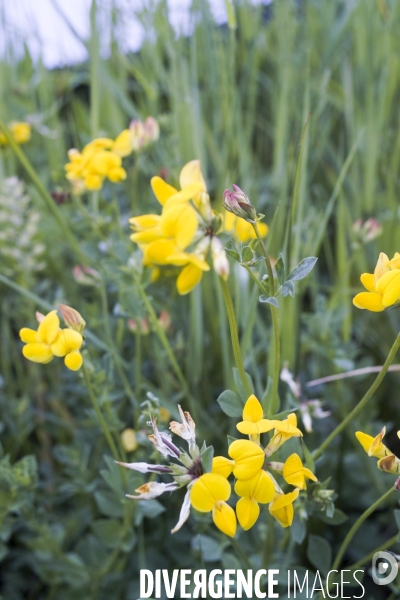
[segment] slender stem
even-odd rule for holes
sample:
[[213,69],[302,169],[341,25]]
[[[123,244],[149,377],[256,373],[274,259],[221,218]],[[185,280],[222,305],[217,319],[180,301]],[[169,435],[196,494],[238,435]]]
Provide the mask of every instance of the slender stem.
[[348,546],[354,535],[367,518],[382,504],[389,498],[392,493],[396,491],[394,487],[392,487],[386,492],[374,503],[366,510],[362,514],[353,525],[347,534],[332,565],[332,570],[335,570],[340,564],[342,558]]
[[240,347],[237,327],[232,299],[227,282],[224,279],[220,278],[220,283],[226,307],[230,329],[232,345],[236,364],[242,383],[249,397],[253,393],[250,387],[244,367]]
[[[281,355],[278,308],[270,304],[270,306],[273,327],[274,349],[273,376],[272,381],[271,400],[267,415],[274,415],[279,409],[279,400],[278,391],[280,371],[280,359]],[[253,223],[253,228],[260,243],[265,260],[271,292],[271,296],[275,296],[275,283],[270,259],[265,246],[264,241],[259,231],[257,223]]]
[[350,570],[354,570],[362,566],[370,561],[377,552],[382,551],[390,547],[396,543],[398,543],[398,533],[388,540],[373,550],[355,563],[346,568]]
[[363,409],[379,386],[395,357],[397,351],[400,346],[400,335],[399,333],[380,372],[369,389],[360,401],[341,423],[337,426],[318,448],[312,453],[312,457],[314,460],[318,458],[330,444],[335,437],[339,434],[358,413]]
[[92,404],[97,416],[99,422],[112,454],[115,460],[120,460],[120,458],[109,428],[104,418],[99,405],[91,383],[89,374],[86,368],[85,363],[82,366],[82,371],[86,387],[88,391]]
[[165,350],[175,373],[180,383],[189,403],[192,414],[196,417],[197,411],[195,403],[190,391],[189,387],[176,359],[165,332],[159,322],[153,307],[147,295],[137,274],[133,270],[132,272],[135,284],[143,301],[150,318],[151,323]]

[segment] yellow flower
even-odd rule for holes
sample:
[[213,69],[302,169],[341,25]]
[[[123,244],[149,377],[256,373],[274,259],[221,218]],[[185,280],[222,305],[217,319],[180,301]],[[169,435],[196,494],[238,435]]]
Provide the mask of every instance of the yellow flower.
[[252,441],[248,440],[236,440],[228,447],[228,453],[235,464],[233,468],[233,474],[237,479],[242,480],[250,479],[256,475],[261,468],[264,462],[264,453],[261,447]]
[[131,428],[126,428],[121,434],[121,438],[122,444],[126,452],[131,452],[135,451],[138,447],[138,444],[136,436],[136,432]]
[[231,474],[235,465],[234,461],[222,456],[217,456],[213,458],[212,467],[212,473],[219,474],[226,478]]
[[133,149],[132,142],[132,135],[130,129],[125,129],[118,135],[112,147],[112,151],[121,157],[125,157],[131,154]]
[[212,517],[215,524],[222,532],[231,537],[234,537],[237,525],[235,512],[226,502],[229,498],[231,494],[231,487],[226,478],[218,474],[212,473],[208,473],[199,477],[193,485],[190,495],[190,501],[192,506],[197,510],[201,512],[212,512]]
[[54,356],[60,357],[64,357],[65,365],[71,370],[77,371],[82,366],[82,357],[79,351],[82,345],[83,341],[82,335],[77,331],[70,329],[60,329],[60,323],[56,309],[47,314],[40,322],[37,331],[27,328],[20,329],[20,338],[26,344],[22,350],[23,354],[27,359],[37,363],[46,364],[50,362]]
[[258,435],[262,433],[270,431],[274,428],[274,424],[272,421],[263,418],[263,409],[258,399],[252,394],[248,399],[244,407],[242,416],[243,420],[236,425],[237,429],[242,433],[246,435]]
[[282,527],[288,527],[292,525],[294,514],[293,503],[297,498],[299,494],[299,490],[297,489],[287,494],[283,494],[283,492],[277,492],[273,500],[269,506],[269,511],[272,516],[279,522]]
[[268,445],[265,449],[265,454],[267,457],[271,455],[288,440],[293,437],[300,437],[304,434],[297,428],[297,418],[295,413],[291,413],[285,420],[281,421],[275,420],[271,420],[271,423],[275,429],[274,434]]
[[310,469],[304,467],[302,462],[298,454],[294,453],[287,458],[283,467],[283,476],[287,483],[297,488],[302,489],[306,489],[306,478],[311,480],[315,482],[317,479]]
[[[228,232],[232,232],[232,234],[236,241],[240,242],[245,243],[257,237],[251,223],[248,222],[238,217],[234,214],[230,212],[226,212],[225,215],[224,229]],[[258,227],[261,237],[267,237],[269,230],[268,225],[263,223],[258,223]]]
[[271,502],[275,495],[275,489],[272,481],[268,474],[264,471],[260,470],[260,472],[251,479],[244,481],[237,480],[234,488],[237,495],[241,497],[236,506],[236,512],[238,520],[244,530],[248,530],[254,525],[258,518],[260,512],[259,503],[264,504]]
[[12,122],[9,126],[11,132],[15,140],[19,144],[23,144],[29,141],[31,137],[31,127],[28,123],[22,122]]
[[396,303],[400,297],[400,256],[397,252],[391,262],[386,254],[380,253],[374,273],[375,274],[366,273],[362,274],[360,278],[363,285],[368,291],[357,294],[353,299],[353,303],[357,308],[364,309],[374,312],[380,312]]
[[368,455],[380,459],[393,453],[381,442],[386,432],[385,426],[380,433],[374,438],[369,435],[359,431],[355,434],[358,440]]
[[56,310],[53,310],[40,322],[37,331],[27,328],[20,329],[20,339],[26,344],[22,350],[23,354],[27,359],[37,363],[45,364],[50,362],[54,356],[51,346],[55,341],[59,333],[60,322]]

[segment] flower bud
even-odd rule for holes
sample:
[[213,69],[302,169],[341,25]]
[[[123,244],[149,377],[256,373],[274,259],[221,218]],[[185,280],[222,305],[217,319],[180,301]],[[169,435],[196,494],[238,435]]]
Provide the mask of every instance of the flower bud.
[[130,428],[126,428],[121,434],[121,438],[122,444],[126,452],[132,452],[138,448],[138,444],[135,431]]
[[230,190],[226,189],[223,194],[223,205],[225,209],[239,217],[251,223],[256,222],[257,214],[255,209],[248,197],[237,185],[233,184],[234,191],[232,193]]
[[159,125],[157,121],[154,117],[150,116],[146,118],[144,123],[145,137],[145,145],[155,142],[159,139],[160,131]]
[[79,312],[72,308],[66,305],[60,304],[59,306],[61,314],[67,327],[81,334],[82,334],[85,328],[86,324],[85,320],[82,317]]
[[225,250],[221,241],[219,238],[214,236],[211,242],[211,250],[214,268],[216,272],[222,279],[227,280],[229,273],[229,262]]

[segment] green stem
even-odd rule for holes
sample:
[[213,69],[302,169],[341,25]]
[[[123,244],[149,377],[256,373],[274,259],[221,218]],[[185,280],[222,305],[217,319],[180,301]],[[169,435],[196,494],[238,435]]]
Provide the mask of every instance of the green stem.
[[347,534],[332,565],[332,570],[336,570],[339,565],[346,550],[348,546],[354,535],[367,518],[382,504],[390,497],[390,495],[396,491],[394,487],[392,487],[386,492],[374,503],[366,510],[362,514],[353,525]]
[[224,279],[220,278],[220,282],[225,303],[227,312],[231,335],[231,338],[234,355],[237,368],[244,387],[249,397],[252,393],[244,367],[240,347],[237,327],[232,299],[227,282]]
[[377,552],[385,550],[398,542],[398,533],[379,546],[359,560],[355,563],[346,568],[352,571],[364,565],[370,561]]
[[154,309],[147,295],[137,274],[133,270],[132,272],[135,284],[147,310],[152,325],[158,337],[166,352],[175,373],[181,385],[185,395],[187,398],[193,416],[196,417],[197,413],[197,409],[185,378],[179,366],[169,342],[165,332],[159,322]]
[[332,441],[348,424],[365,406],[379,386],[395,357],[397,351],[400,346],[400,334],[398,334],[395,341],[381,370],[371,386],[361,400],[347,416],[331,433],[318,448],[312,453],[312,457],[314,460],[318,458],[330,444]]
[[89,374],[84,363],[82,366],[82,371],[86,387],[88,391],[89,395],[91,401],[101,427],[112,454],[115,460],[120,460],[115,444],[108,426],[103,416],[95,394],[91,383]]
[[[272,415],[278,412],[279,408],[279,398],[278,391],[280,372],[280,361],[281,357],[280,340],[278,308],[270,304],[273,329],[274,349],[274,357],[272,377],[272,382],[271,399],[267,414]],[[270,258],[268,254],[262,237],[260,234],[257,223],[253,223],[253,228],[260,243],[265,260],[268,276],[270,286],[271,296],[275,296],[275,283]]]

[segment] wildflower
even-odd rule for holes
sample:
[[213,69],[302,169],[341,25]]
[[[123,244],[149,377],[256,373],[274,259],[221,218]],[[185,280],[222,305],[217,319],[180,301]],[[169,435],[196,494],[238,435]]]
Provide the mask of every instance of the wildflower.
[[228,481],[223,476],[213,473],[206,473],[197,479],[193,485],[190,495],[190,501],[192,506],[197,510],[201,512],[212,512],[212,517],[215,524],[222,532],[231,537],[234,537],[237,525],[235,511],[225,502],[230,498],[231,492],[231,487]]
[[260,512],[259,503],[264,504],[271,502],[275,495],[275,489],[272,481],[268,474],[264,471],[260,470],[260,472],[251,479],[244,481],[237,480],[234,488],[237,495],[241,497],[236,506],[236,512],[238,520],[244,530],[248,530],[254,525],[258,518]]
[[173,491],[178,488],[177,484],[173,483],[168,483],[150,482],[141,486],[135,490],[140,496],[135,496],[127,494],[126,493],[126,497],[133,499],[146,500],[153,499],[161,495],[167,491]]
[[353,245],[356,247],[361,243],[365,244],[375,239],[381,235],[383,230],[381,223],[377,219],[373,218],[370,218],[365,221],[359,219],[355,221],[352,228],[357,240]]
[[374,438],[371,436],[362,432],[356,432],[356,437],[368,455],[379,459],[377,465],[380,470],[394,474],[398,474],[400,471],[400,459],[393,454],[382,442],[384,436],[386,431],[385,426],[380,433]]
[[60,329],[60,322],[55,309],[45,316],[38,314],[39,327],[37,331],[27,328],[20,329],[20,338],[26,344],[22,350],[24,356],[31,361],[43,364],[49,363],[55,356],[60,357],[64,357],[64,364],[71,370],[79,370],[82,364],[82,357],[79,351],[83,343],[82,334],[71,329]]
[[148,438],[153,444],[155,447],[165,458],[170,456],[175,458],[179,458],[181,453],[179,449],[172,443],[172,437],[168,433],[159,431],[157,426],[156,419],[153,417],[150,423],[153,429],[153,434],[149,435]]
[[293,502],[297,499],[300,490],[297,489],[285,495],[282,491],[276,493],[274,498],[269,507],[269,511],[272,516],[279,522],[282,527],[290,527],[293,521],[294,513]]
[[248,197],[237,185],[233,184],[234,192],[226,189],[223,194],[223,206],[228,211],[250,223],[255,223],[257,219],[257,214],[255,209]]
[[128,320],[127,325],[130,331],[134,333],[138,333],[141,335],[148,335],[150,331],[150,328],[148,320],[145,316],[142,318],[137,320],[131,319]]
[[219,474],[226,478],[231,474],[235,465],[234,461],[222,456],[213,457],[212,468],[212,473]]
[[134,151],[138,151],[154,142],[158,140],[160,131],[158,122],[152,117],[150,116],[143,122],[139,120],[134,120],[131,122],[129,130],[130,134],[131,146]]
[[398,252],[391,261],[386,254],[380,253],[375,270],[373,274],[367,273],[362,274],[360,278],[361,282],[368,291],[357,294],[353,299],[353,303],[357,308],[369,310],[373,312],[380,312],[397,303],[400,297],[400,262]]
[[[12,122],[7,125],[16,143],[21,145],[29,141],[31,137],[31,127],[29,123],[23,122]],[[7,139],[4,133],[0,132],[0,146],[4,146],[7,145]]]
[[121,434],[121,441],[123,446],[126,451],[127,452],[131,452],[135,451],[138,447],[138,444],[136,436],[136,432],[131,428],[126,428]]
[[236,425],[237,429],[242,433],[248,435],[259,435],[262,433],[267,432],[274,428],[274,425],[272,421],[263,418],[263,409],[258,399],[252,394],[248,399],[244,407],[242,415],[243,420]]
[[78,311],[64,304],[60,304],[59,306],[61,314],[67,327],[82,334],[84,330],[86,325],[85,321]]
[[252,479],[262,467],[264,460],[264,453],[261,447],[254,442],[249,440],[236,440],[229,446],[228,453],[235,464],[233,468],[233,474],[237,479],[242,480]]
[[298,454],[294,453],[288,457],[284,464],[282,473],[284,478],[286,482],[295,487],[301,489],[306,489],[306,479],[310,479],[315,482],[317,479],[310,469],[304,467],[302,462]]
[[272,454],[291,437],[302,437],[302,432],[297,427],[297,418],[295,413],[290,413],[286,419],[282,421],[274,420],[270,421],[275,429],[274,434],[268,445],[265,449],[265,454],[268,458]]
[[[245,243],[257,237],[254,229],[251,224],[243,219],[238,217],[232,212],[225,212],[224,228],[226,232],[231,232],[235,240],[242,243]],[[259,223],[258,226],[260,234],[263,238],[267,236],[269,231],[268,225],[263,223]]]

